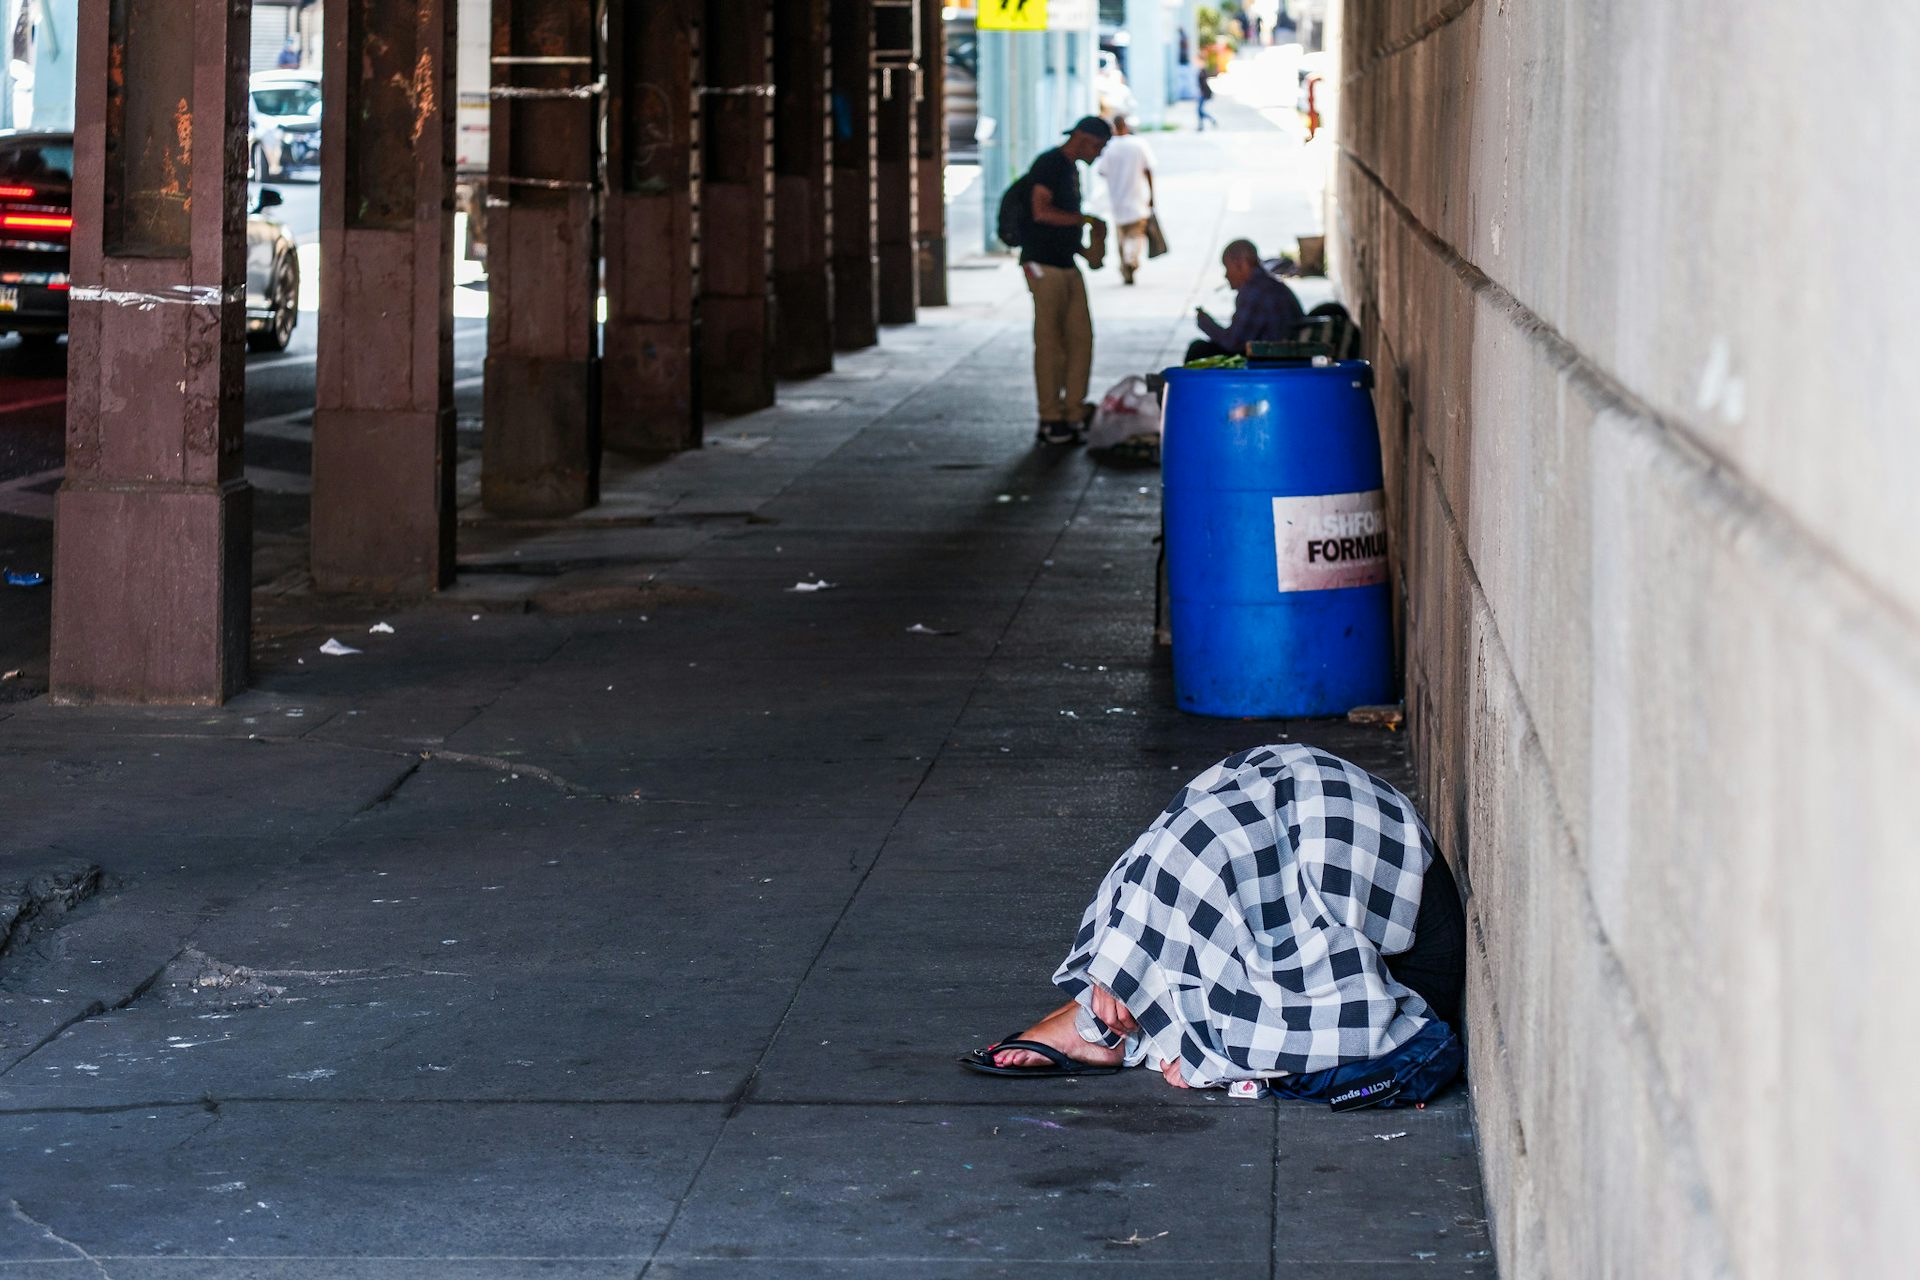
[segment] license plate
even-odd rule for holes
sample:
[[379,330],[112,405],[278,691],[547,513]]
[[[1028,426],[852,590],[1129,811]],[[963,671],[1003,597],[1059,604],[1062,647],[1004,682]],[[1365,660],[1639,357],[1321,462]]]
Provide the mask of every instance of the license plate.
[[19,294],[18,287],[0,287],[0,312],[10,312],[17,311]]

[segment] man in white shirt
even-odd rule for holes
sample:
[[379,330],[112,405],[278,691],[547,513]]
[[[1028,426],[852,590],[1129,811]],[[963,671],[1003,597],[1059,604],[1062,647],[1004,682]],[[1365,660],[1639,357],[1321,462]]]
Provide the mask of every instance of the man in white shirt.
[[1148,220],[1154,210],[1153,153],[1149,145],[1132,130],[1128,120],[1122,115],[1113,120],[1114,135],[1094,167],[1107,184],[1111,207],[1111,222],[1118,230],[1121,278],[1125,284],[1132,285],[1143,258]]

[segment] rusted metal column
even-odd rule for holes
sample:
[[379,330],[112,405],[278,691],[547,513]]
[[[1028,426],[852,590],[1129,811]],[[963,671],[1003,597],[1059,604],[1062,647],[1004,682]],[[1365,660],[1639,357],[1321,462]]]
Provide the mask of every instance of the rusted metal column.
[[79,7],[66,476],[56,501],[51,682],[56,702],[216,704],[243,688],[248,671],[251,510],[241,464],[248,9],[225,0],[118,0]]
[[920,306],[943,306],[948,304],[946,207],[944,181],[948,142],[945,114],[945,36],[942,0],[918,0],[920,6],[917,141],[916,232],[919,297]]
[[832,239],[833,301],[833,337],[836,350],[855,350],[878,342],[874,124],[874,0],[830,0],[833,200]]
[[828,76],[830,61],[828,30],[829,0],[775,0],[775,201],[774,258],[778,342],[775,367],[781,376],[802,377],[828,372],[833,367],[832,278],[829,254],[831,230],[831,122]]
[[600,443],[597,314],[599,271],[598,140],[601,90],[595,6],[584,0],[493,0],[492,70],[488,207],[489,318],[481,497],[488,511],[508,515],[545,516],[570,514],[597,503]]
[[322,273],[313,457],[312,570],[316,587],[329,591],[421,594],[451,582],[455,555],[454,429],[451,296],[454,66],[457,0],[417,0],[405,6],[382,0],[326,0],[324,78],[330,145],[323,151],[320,231]]
[[740,414],[773,405],[775,392],[772,251],[773,176],[771,167],[773,127],[772,0],[706,0],[707,19],[702,38],[705,71],[700,120],[704,139],[700,212],[701,268],[701,336],[703,403],[710,410]]
[[608,114],[607,319],[605,332],[607,395],[606,443],[610,449],[646,457],[700,447],[702,440],[700,273],[701,202],[699,77],[702,0],[609,0],[607,11],[609,106]]
[[916,144],[918,23],[918,0],[875,0],[874,94],[875,98],[875,197],[880,321],[894,325],[914,322],[918,290],[916,215],[918,157]]

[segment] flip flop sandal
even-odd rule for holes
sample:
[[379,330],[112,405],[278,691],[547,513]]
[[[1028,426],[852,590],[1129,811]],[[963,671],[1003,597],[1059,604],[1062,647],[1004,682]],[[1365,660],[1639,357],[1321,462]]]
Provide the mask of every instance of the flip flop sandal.
[[[1025,1039],[1007,1039],[982,1049],[974,1050],[958,1059],[963,1068],[991,1075],[1035,1078],[1118,1074],[1123,1066],[1099,1066],[1077,1062],[1051,1046]],[[1049,1060],[1049,1065],[1008,1067],[996,1064],[993,1060],[994,1053],[1008,1049],[1025,1051],[1041,1055]]]

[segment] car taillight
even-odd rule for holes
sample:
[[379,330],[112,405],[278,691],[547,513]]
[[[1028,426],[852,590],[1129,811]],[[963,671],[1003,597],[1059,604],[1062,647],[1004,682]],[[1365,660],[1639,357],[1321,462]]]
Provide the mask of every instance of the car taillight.
[[51,291],[69,291],[71,287],[70,282],[65,280],[56,282],[49,282],[46,287]]
[[34,188],[18,186],[0,186],[0,199],[25,200],[31,199],[36,193]]
[[0,229],[70,231],[74,225],[72,216],[29,214],[0,214]]

